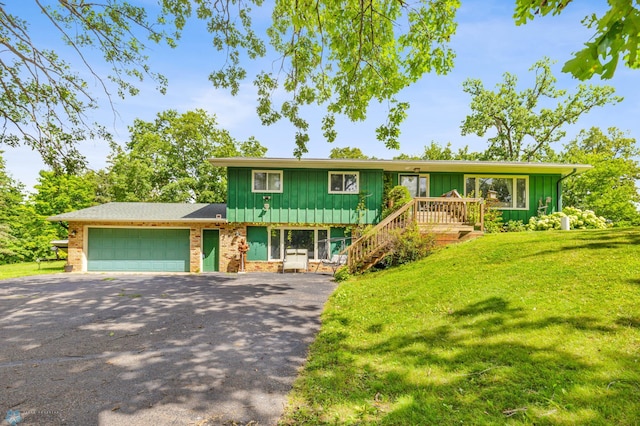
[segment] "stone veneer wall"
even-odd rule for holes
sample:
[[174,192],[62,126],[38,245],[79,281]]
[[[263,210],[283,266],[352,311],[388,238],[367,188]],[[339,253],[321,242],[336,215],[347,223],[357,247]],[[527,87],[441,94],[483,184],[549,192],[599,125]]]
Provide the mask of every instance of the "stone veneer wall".
[[[282,273],[282,261],[252,261],[246,263],[245,268],[246,272],[274,272]],[[310,262],[308,266],[307,272],[316,272],[316,267],[318,273],[334,273],[331,267],[322,264],[318,265],[318,262]],[[293,273],[293,271],[288,271],[285,273]],[[305,272],[300,270],[299,272]]]

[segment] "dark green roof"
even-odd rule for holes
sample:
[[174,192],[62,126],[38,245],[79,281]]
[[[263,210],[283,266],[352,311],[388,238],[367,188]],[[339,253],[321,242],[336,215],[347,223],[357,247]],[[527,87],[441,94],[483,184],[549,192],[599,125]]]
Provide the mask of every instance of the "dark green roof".
[[132,202],[113,202],[84,209],[57,215],[47,218],[50,221],[85,222],[93,221],[112,222],[127,221],[144,222],[209,222],[213,221],[226,222],[226,204],[220,203],[197,203],[193,204],[183,203],[154,203]]

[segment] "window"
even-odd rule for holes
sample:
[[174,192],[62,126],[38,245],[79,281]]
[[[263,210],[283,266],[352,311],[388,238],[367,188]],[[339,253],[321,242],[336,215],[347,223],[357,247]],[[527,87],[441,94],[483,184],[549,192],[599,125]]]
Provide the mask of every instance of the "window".
[[528,209],[528,177],[524,176],[475,176],[465,175],[465,195],[473,195],[487,199],[496,198],[491,204],[500,209]]
[[421,197],[428,197],[428,175],[415,175],[400,175],[399,180],[399,184],[407,188],[412,198]]
[[320,260],[329,258],[328,229],[300,228],[270,228],[269,251],[269,260],[282,260],[284,256],[284,252],[286,248],[294,248],[307,249],[310,260]]
[[334,194],[346,193],[350,194],[359,192],[359,172],[329,172],[329,193],[336,193]]
[[276,192],[281,193],[282,191],[283,171],[274,171],[254,170],[252,173],[252,192]]

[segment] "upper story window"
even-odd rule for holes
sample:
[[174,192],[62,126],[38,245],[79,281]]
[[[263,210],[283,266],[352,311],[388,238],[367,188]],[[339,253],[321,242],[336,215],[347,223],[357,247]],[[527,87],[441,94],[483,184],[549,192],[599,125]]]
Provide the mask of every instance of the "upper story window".
[[399,177],[399,184],[407,188],[412,198],[421,197],[428,197],[428,175],[416,174],[400,174]]
[[335,172],[329,171],[329,193],[337,194],[348,193],[346,194],[359,193],[359,172]]
[[275,192],[279,193],[283,192],[283,171],[266,170],[252,170],[252,192]]
[[528,176],[507,176],[465,175],[465,195],[469,195],[472,193],[477,197],[481,197],[487,200],[493,200],[491,205],[501,209],[528,209]]

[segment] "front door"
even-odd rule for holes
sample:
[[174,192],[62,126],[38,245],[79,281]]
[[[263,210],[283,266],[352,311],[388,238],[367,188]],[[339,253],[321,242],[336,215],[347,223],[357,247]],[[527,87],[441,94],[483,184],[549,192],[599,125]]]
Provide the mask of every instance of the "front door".
[[219,270],[219,230],[203,230],[203,272],[214,272]]
[[401,185],[407,188],[412,198],[423,197],[428,197],[428,175],[412,174],[406,174],[404,175],[400,175],[399,180]]

